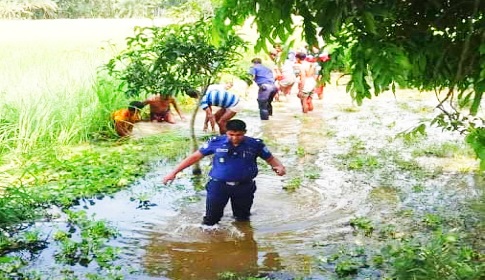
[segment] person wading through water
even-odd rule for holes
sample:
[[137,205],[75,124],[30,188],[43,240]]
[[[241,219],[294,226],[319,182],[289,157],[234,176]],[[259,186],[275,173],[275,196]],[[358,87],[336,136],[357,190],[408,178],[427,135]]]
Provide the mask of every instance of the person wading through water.
[[198,150],[180,162],[173,170],[162,179],[164,184],[174,180],[177,174],[186,168],[194,164],[206,156],[210,155],[214,155],[212,159],[212,168],[209,173],[210,179],[206,186],[207,193],[206,204],[206,211],[203,221],[203,225],[214,225],[218,223],[223,216],[224,209],[230,199],[231,201],[232,211],[236,221],[249,221],[250,213],[256,189],[256,184],[254,180],[258,173],[257,160],[258,157],[262,158],[270,165],[277,175],[282,176],[286,174],[286,170],[283,164],[275,157],[271,153],[261,139],[245,136],[246,130],[246,125],[242,120],[235,119],[228,121],[226,135],[213,137]]

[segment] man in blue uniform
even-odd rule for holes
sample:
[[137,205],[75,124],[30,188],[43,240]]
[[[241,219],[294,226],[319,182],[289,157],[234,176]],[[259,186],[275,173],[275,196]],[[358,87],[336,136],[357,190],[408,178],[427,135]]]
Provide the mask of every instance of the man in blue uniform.
[[241,120],[235,119],[227,122],[227,130],[226,135],[214,137],[205,144],[198,150],[186,158],[171,172],[164,177],[163,182],[165,184],[174,180],[178,173],[197,162],[205,156],[214,155],[212,161],[212,168],[209,173],[210,179],[206,186],[207,193],[206,206],[206,214],[203,220],[203,224],[208,225],[213,225],[219,222],[223,215],[224,209],[230,198],[233,215],[237,221],[248,221],[256,189],[254,178],[258,175],[257,158],[260,157],[266,161],[279,176],[283,176],[286,172],[285,168],[279,160],[271,154],[265,145],[262,140],[246,136],[246,124]]
[[259,58],[255,58],[250,61],[254,64],[249,68],[249,74],[252,75],[254,82],[259,86],[258,95],[258,100],[257,98],[260,114],[260,120],[268,120],[272,113],[272,102],[278,90],[275,84],[275,81],[273,71],[269,68],[263,65],[262,64],[262,60]]

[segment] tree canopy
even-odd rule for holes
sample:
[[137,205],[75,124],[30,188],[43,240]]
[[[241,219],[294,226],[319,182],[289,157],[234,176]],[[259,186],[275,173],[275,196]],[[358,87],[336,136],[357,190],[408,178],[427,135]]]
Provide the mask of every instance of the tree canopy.
[[317,45],[320,37],[331,49],[332,60],[345,62],[345,68],[351,79],[346,88],[359,105],[365,99],[389,89],[395,91],[397,85],[402,88],[415,88],[425,91],[434,90],[440,100],[437,106],[443,113],[434,121],[448,129],[458,130],[468,135],[468,140],[475,147],[481,147],[478,155],[485,163],[485,133],[482,119],[475,117],[479,111],[485,85],[485,1],[474,0],[320,0],[224,0],[217,12],[216,23],[221,34],[234,26],[241,25],[251,18],[254,22],[260,35],[256,46],[257,50],[265,49],[268,42],[286,41],[297,28],[301,20],[302,35],[309,46]]
[[201,90],[217,80],[221,74],[234,74],[241,77],[242,66],[238,64],[241,57],[241,52],[245,47],[245,42],[233,32],[226,33],[224,42],[216,46],[211,40],[212,20],[203,17],[194,22],[168,25],[161,27],[156,26],[136,27],[134,36],[126,38],[127,48],[108,62],[105,66],[109,74],[121,82],[122,91],[132,97],[145,97],[149,95],[159,93],[163,95],[176,95],[184,92],[190,88],[197,88]]

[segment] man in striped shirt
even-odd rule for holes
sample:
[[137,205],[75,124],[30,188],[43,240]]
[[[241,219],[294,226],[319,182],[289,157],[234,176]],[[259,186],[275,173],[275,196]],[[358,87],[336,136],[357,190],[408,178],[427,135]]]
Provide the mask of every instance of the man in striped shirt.
[[[223,136],[226,132],[226,123],[238,113],[241,109],[241,103],[238,96],[233,93],[229,92],[224,86],[216,85],[212,85],[208,87],[208,88],[204,96],[202,96],[200,103],[200,107],[205,111],[206,115],[206,120],[212,123],[213,122],[217,123],[219,129],[219,133]],[[197,98],[198,92],[190,89],[187,93],[190,97]],[[221,108],[215,112],[213,112],[212,105]]]

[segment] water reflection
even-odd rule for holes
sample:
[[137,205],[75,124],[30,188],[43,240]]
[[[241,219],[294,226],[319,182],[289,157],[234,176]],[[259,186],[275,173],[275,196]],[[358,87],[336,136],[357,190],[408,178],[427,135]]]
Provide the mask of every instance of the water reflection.
[[[182,236],[178,232],[175,240],[167,237],[153,236],[146,249],[144,264],[147,273],[153,276],[163,276],[173,279],[217,279],[219,274],[225,272],[232,272],[239,276],[257,276],[261,271],[280,270],[281,266],[278,253],[274,252],[258,252],[258,245],[254,237],[254,230],[249,222],[234,222],[228,228],[220,227],[215,228],[200,226],[195,226],[185,229],[184,235],[190,236],[189,238]],[[262,260],[259,265],[258,258],[262,254]]]

